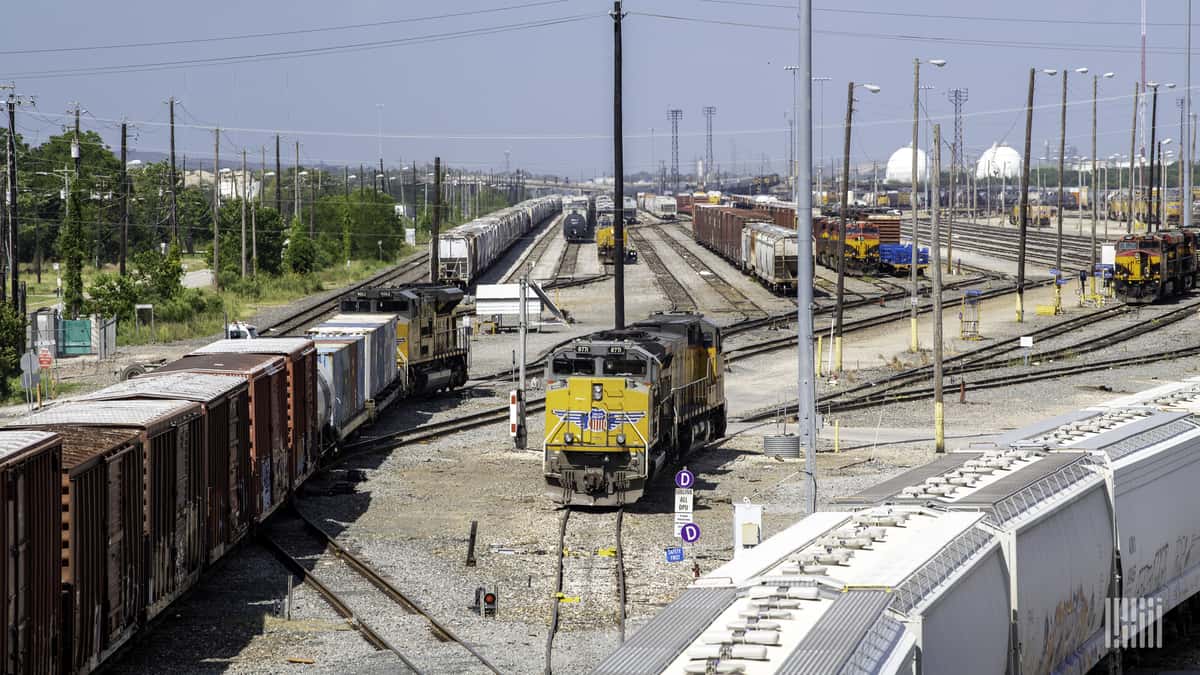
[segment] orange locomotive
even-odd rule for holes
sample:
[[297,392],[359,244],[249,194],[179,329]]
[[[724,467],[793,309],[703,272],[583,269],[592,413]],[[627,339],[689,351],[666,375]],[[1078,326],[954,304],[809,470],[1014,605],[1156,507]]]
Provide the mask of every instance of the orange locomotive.
[[1200,237],[1194,230],[1169,230],[1149,233],[1126,235],[1117,242],[1114,276],[1115,291],[1119,299],[1130,304],[1148,304],[1183,294],[1195,286],[1197,275],[1197,244]]

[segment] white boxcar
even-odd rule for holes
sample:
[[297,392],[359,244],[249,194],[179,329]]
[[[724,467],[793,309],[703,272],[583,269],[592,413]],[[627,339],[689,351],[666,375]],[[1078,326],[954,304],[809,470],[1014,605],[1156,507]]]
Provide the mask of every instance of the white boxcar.
[[467,286],[475,282],[478,276],[491,267],[516,241],[545,220],[561,211],[561,197],[544,197],[525,201],[515,206],[506,208],[456,227],[440,235],[438,243],[439,267],[439,279]]
[[677,215],[677,205],[676,201],[673,197],[659,196],[654,196],[648,200],[650,213],[661,220],[674,220]]
[[795,288],[798,262],[798,241],[796,232],[765,222],[750,222],[742,228],[741,259],[742,267],[752,276],[774,291],[782,291]]

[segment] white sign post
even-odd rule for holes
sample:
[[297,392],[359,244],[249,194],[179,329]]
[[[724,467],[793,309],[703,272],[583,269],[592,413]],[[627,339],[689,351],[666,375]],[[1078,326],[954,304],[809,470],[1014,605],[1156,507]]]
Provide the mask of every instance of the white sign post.
[[676,488],[675,495],[674,530],[674,537],[680,537],[683,526],[694,522],[693,515],[693,506],[694,498],[693,489],[689,488]]

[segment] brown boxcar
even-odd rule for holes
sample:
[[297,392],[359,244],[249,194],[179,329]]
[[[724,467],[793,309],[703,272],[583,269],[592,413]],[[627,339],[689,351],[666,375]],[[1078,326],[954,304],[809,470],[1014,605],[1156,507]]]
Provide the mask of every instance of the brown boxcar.
[[316,470],[320,457],[320,426],[317,410],[317,354],[314,342],[306,338],[265,338],[249,340],[221,340],[194,351],[192,355],[224,353],[268,354],[285,356],[286,362],[288,397],[288,415],[289,445],[293,448],[291,481],[294,489]]
[[0,431],[0,547],[0,576],[5,624],[0,636],[0,674],[53,673],[59,670],[61,588],[61,504],[62,500],[61,441],[57,435],[38,431]]
[[[131,577],[143,583],[141,599],[133,602],[135,619],[153,618],[196,581],[205,561],[204,538],[206,437],[202,407],[194,402],[177,400],[93,401],[71,401],[20,419],[9,426],[57,432],[63,436],[63,454],[72,493],[80,485],[79,501],[69,505],[71,521],[94,526],[92,509],[104,503],[108,510],[107,538],[136,539],[134,557],[145,548],[144,577]],[[105,502],[90,502],[93,476],[86,471],[78,476],[69,468],[90,467],[100,456],[105,458],[108,486]],[[116,528],[115,515],[131,507],[145,515],[140,529]],[[114,481],[121,485],[127,471],[135,471],[134,479],[142,494],[131,496],[113,491]],[[107,593],[110,605],[114,594],[113,582],[128,586],[129,578],[112,574],[113,556],[109,551],[110,584]],[[141,462],[116,467],[106,456],[114,450],[122,457],[136,457]],[[112,429],[124,430],[111,443],[98,446],[91,440]],[[82,541],[101,530],[76,529],[77,541]],[[132,516],[119,518],[122,525],[133,523]],[[140,602],[144,602],[144,617],[137,617]],[[85,565],[71,567],[90,574]],[[130,448],[128,453],[116,449],[117,445]],[[130,607],[130,602],[120,602],[121,607]]]
[[249,385],[249,418],[250,430],[252,519],[257,522],[263,520],[285,501],[289,493],[290,465],[290,449],[287,430],[287,378],[285,360],[279,356],[255,354],[205,354],[187,356],[156,369],[154,373],[177,372],[207,373],[239,376],[247,380]]
[[746,269],[748,261],[743,259],[742,232],[747,224],[753,222],[769,222],[770,219],[765,212],[742,208],[697,204],[694,215],[693,230],[697,242],[715,252],[739,269]]
[[245,534],[249,527],[251,514],[249,501],[251,468],[249,412],[249,386],[245,378],[231,375],[153,371],[146,375],[121,382],[82,397],[89,400],[175,399],[198,402],[203,405],[207,438],[205,466],[205,547],[208,563],[214,561]]

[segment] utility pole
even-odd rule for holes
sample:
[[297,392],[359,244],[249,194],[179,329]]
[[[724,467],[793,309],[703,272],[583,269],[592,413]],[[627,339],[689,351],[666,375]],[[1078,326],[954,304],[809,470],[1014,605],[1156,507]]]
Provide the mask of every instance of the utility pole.
[[1126,234],[1133,232],[1133,213],[1135,209],[1136,199],[1135,171],[1136,155],[1137,121],[1138,120],[1140,84],[1135,82],[1133,102],[1133,120],[1131,126],[1130,174],[1129,189],[1130,194],[1126,216]]
[[[1151,231],[1158,214],[1156,189],[1156,165],[1155,161],[1156,135],[1156,119],[1158,84],[1153,82],[1147,85],[1153,90],[1152,99],[1150,131],[1150,144],[1149,193],[1147,204],[1149,213],[1147,227],[1147,231]],[[1154,229],[1160,229],[1160,225]]]
[[247,169],[246,154],[245,147],[242,151],[241,200],[241,277],[244,279],[247,275],[247,241],[246,236],[247,196],[247,182],[246,173]]
[[[301,196],[299,182],[300,164],[299,151],[300,145],[298,139],[294,144],[295,152],[295,160],[293,181],[294,199],[294,206],[293,217],[302,223]],[[312,234],[310,231],[310,238]]]
[[81,129],[80,122],[81,108],[79,102],[74,102],[69,112],[73,112],[74,116],[74,135],[71,150],[76,178],[79,178],[81,167],[81,140],[80,142]]
[[[1062,72],[1062,86],[1060,135],[1058,183],[1057,233],[1056,242],[1055,269],[1062,270],[1062,238],[1064,214],[1064,175],[1066,114],[1068,69],[1064,68]],[[1022,203],[1027,199],[1023,194]]]
[[175,116],[174,112],[176,100],[173,96],[168,98],[169,110],[169,123],[170,129],[169,136],[170,172],[170,192],[169,219],[172,232],[173,242],[176,246],[182,246],[179,234],[177,208],[177,185],[175,139]]
[[[434,203],[431,225],[430,246],[430,281],[436,283],[439,279],[439,241],[441,221],[441,162],[440,157],[435,157],[434,166],[434,182],[435,186]],[[360,191],[362,177],[360,172]],[[426,206],[428,210],[428,197]]]
[[525,450],[527,438],[526,425],[527,421],[525,405],[526,395],[525,389],[526,379],[527,316],[528,268],[519,279],[519,335],[518,364],[518,379],[513,404],[516,408],[516,422],[514,445],[516,449]]
[[717,111],[716,106],[705,106],[702,111],[706,121],[706,149],[705,162],[703,176],[699,177],[703,185],[707,188],[707,178],[712,172],[713,160],[712,139],[712,120]]
[[[625,328],[624,268],[625,248],[623,162],[622,56],[622,24],[623,16],[621,0],[614,0],[611,16],[614,22],[613,138],[614,150],[614,291],[614,328],[619,330]],[[673,155],[676,189],[678,185],[678,143],[677,138],[678,118],[682,116],[682,111],[675,110],[670,113],[673,124]]]
[[219,226],[220,214],[220,189],[221,185],[219,159],[219,152],[220,128],[215,128],[214,133],[214,186],[213,209],[213,272],[214,288],[220,289],[219,273],[220,269],[219,256],[219,244],[220,230]]
[[919,100],[920,89],[919,76],[921,59],[915,57],[914,62],[912,142],[911,147],[911,187],[910,196],[912,245],[910,270],[911,284],[910,313],[910,351],[914,353],[919,352],[918,327],[918,308],[919,300],[918,267],[919,258],[918,245],[918,181],[919,115],[920,111]]
[[1192,224],[1192,170],[1194,134],[1191,111],[1191,0],[1186,0],[1186,22],[1185,55],[1186,53],[1184,100],[1184,114],[1186,122],[1186,133],[1182,135],[1181,140],[1183,146],[1180,150],[1180,155],[1183,159],[1182,190],[1182,210],[1181,219],[1183,228],[1190,228]]
[[952,274],[953,256],[953,239],[955,219],[955,202],[959,188],[957,184],[964,169],[963,154],[965,146],[964,141],[963,108],[969,97],[968,88],[956,88],[948,91],[948,96],[954,108],[954,135],[952,149],[950,181],[950,192],[951,196],[950,211],[950,217],[947,224],[947,274]]
[[[127,122],[121,122],[120,176],[122,211],[122,223],[119,268],[120,277],[126,275],[129,216],[129,184],[127,172]],[[40,237],[37,237],[35,228],[35,271],[38,283],[41,283],[41,256]]]
[[287,224],[282,207],[282,196],[281,183],[282,179],[280,145],[280,136],[276,133],[275,140],[275,195],[276,209],[282,225],[286,230]]
[[1016,319],[1017,323],[1023,322],[1023,300],[1025,280],[1025,265],[1028,211],[1029,168],[1031,152],[1031,140],[1035,73],[1035,69],[1030,68],[1026,113],[1026,124],[1022,170],[1021,189],[1019,200],[1019,210],[1020,214],[1018,248],[1017,273]]
[[[18,234],[19,230],[18,193],[15,137],[16,133],[15,111],[18,106],[34,103],[31,97],[17,96],[10,85],[6,104],[8,117],[7,152],[8,223],[7,240],[9,258],[8,262],[11,274],[12,294],[12,301],[17,313],[21,314],[21,300],[18,267]],[[2,289],[4,284],[0,278],[0,300],[4,299]]]
[[837,271],[836,298],[834,324],[834,348],[835,354],[834,373],[842,373],[842,352],[845,261],[845,241],[847,229],[848,207],[849,162],[853,109],[854,81],[848,82],[847,107],[844,136],[843,169],[840,202],[841,215],[838,227],[838,240],[836,245]]
[[798,400],[797,421],[800,433],[800,441],[805,447],[806,511],[810,514],[816,512],[816,463],[817,435],[820,423],[816,408],[815,369],[813,346],[813,282],[814,264],[812,252],[812,49],[812,0],[798,0],[797,64],[792,77],[803,77],[803,96],[798,100],[793,86],[793,117],[796,121],[796,164],[797,168],[794,189],[796,204],[798,241],[806,243],[798,249],[797,272],[797,318]]
[[1094,74],[1093,79],[1092,132],[1092,143],[1091,188],[1089,198],[1092,206],[1091,223],[1090,258],[1090,266],[1087,274],[1091,280],[1090,285],[1091,294],[1095,296],[1095,279],[1097,259],[1097,241],[1098,203],[1099,199],[1097,173],[1097,126],[1098,120],[1097,109],[1098,75]]
[[[935,404],[934,415],[935,437],[935,453],[945,453],[944,430],[943,378],[943,334],[942,272],[940,262],[940,247],[935,243],[939,241],[940,231],[939,207],[934,206],[931,215],[931,239],[934,243],[931,247],[931,265],[933,276],[933,320],[934,390]],[[932,191],[934,195],[939,194],[940,185],[941,151],[940,124],[933,124],[933,152]]]

